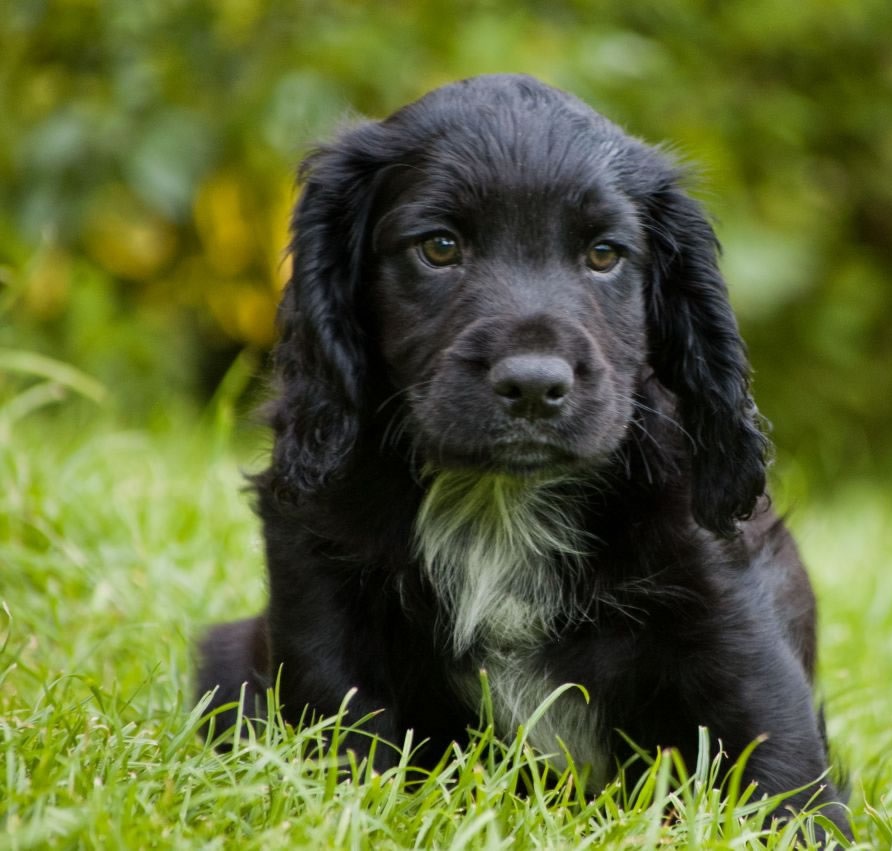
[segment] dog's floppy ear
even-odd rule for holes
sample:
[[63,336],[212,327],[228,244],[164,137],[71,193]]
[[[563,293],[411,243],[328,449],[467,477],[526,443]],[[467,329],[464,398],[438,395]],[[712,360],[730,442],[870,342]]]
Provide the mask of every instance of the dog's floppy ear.
[[360,432],[367,360],[358,296],[362,280],[366,238],[372,207],[376,174],[382,164],[374,143],[380,125],[370,123],[358,126],[305,159],[298,176],[304,188],[292,218],[292,273],[279,308],[280,341],[275,352],[275,364],[281,386],[271,419],[276,435],[273,476],[280,492],[311,494],[338,476],[348,464]]
[[673,174],[647,200],[647,224],[651,242],[652,267],[648,302],[651,364],[658,379],[677,396],[683,428],[688,432],[691,454],[693,515],[699,524],[727,537],[735,533],[734,520],[748,516],[765,486],[767,440],[760,429],[757,411],[749,392],[750,366],[728,298],[726,286],[718,268],[718,241],[700,206],[680,189]]

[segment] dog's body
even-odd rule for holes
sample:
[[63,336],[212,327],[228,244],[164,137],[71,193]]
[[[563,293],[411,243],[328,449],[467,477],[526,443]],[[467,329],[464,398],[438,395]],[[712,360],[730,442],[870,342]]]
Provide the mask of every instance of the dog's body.
[[[526,77],[481,77],[438,90],[383,122],[362,124],[307,160],[304,193],[294,218],[294,274],[281,306],[277,369],[283,386],[272,415],[276,441],[272,465],[256,481],[269,565],[269,610],[259,619],[216,627],[204,642],[200,689],[218,687],[215,706],[237,698],[241,687],[260,699],[278,674],[283,714],[295,721],[306,708],[334,714],[352,687],[354,718],[379,710],[369,728],[396,743],[412,727],[433,761],[478,718],[481,667],[488,671],[496,730],[507,737],[560,684],[577,683],[586,689],[564,691],[530,735],[540,750],[559,753],[558,737],[599,783],[628,753],[627,738],[644,748],[673,745],[692,763],[702,725],[733,759],[763,734],[746,771],[768,793],[810,785],[828,768],[811,689],[815,660],[814,598],[793,543],[763,497],[765,444],[748,390],[748,364],[716,263],[716,240],[700,209],[679,189],[677,172],[658,152],[632,139],[577,100]],[[838,800],[826,779],[816,801]],[[800,806],[815,793],[813,788],[791,799]]]

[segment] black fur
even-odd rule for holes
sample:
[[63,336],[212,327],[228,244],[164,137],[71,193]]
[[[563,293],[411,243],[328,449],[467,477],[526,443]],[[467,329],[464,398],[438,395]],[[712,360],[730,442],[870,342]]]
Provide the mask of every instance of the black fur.
[[[769,794],[810,784],[828,767],[812,693],[815,652],[814,598],[792,541],[764,498],[766,444],[749,390],[749,366],[717,264],[717,240],[700,207],[681,190],[679,171],[663,154],[631,138],[577,99],[528,78],[493,75],[441,88],[379,123],[360,124],[311,156],[302,168],[303,194],[293,219],[293,276],[281,305],[276,367],[282,388],[272,416],[276,444],[270,469],[255,480],[269,566],[269,610],[256,622],[217,627],[203,643],[199,690],[220,686],[215,705],[231,700],[245,681],[249,697],[260,697],[279,671],[283,713],[295,721],[306,708],[333,714],[354,686],[353,716],[379,710],[371,729],[398,743],[408,727],[429,741],[428,758],[437,759],[477,716],[455,683],[487,657],[479,647],[456,654],[448,643],[450,613],[421,567],[413,541],[428,468],[508,472],[516,478],[563,477],[590,550],[573,576],[557,558],[552,566],[575,605],[538,640],[529,665],[552,684],[582,683],[596,706],[598,747],[618,761],[628,754],[623,733],[642,747],[674,745],[693,763],[701,724],[733,759],[757,736],[768,735],[749,761],[748,776]],[[461,248],[460,262],[432,268],[419,254],[419,244],[434,234],[453,235]],[[615,250],[619,265],[602,272],[585,265],[592,244]],[[826,779],[817,801],[839,800]],[[793,798],[794,807],[810,799],[814,788]],[[841,807],[828,813],[845,829]]]

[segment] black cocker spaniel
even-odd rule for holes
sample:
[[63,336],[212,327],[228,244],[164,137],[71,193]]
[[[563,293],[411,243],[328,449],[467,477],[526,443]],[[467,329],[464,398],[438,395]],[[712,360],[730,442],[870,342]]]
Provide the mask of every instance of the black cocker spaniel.
[[[766,443],[749,390],[749,364],[717,265],[717,242],[701,208],[681,189],[679,168],[575,99],[529,77],[483,76],[440,88],[381,122],[361,123],[309,157],[300,172],[304,191],[293,218],[293,276],[281,304],[272,464],[255,481],[269,568],[269,607],[259,618],[214,627],[201,646],[200,691],[218,687],[213,706],[237,700],[244,682],[249,700],[261,699],[278,676],[284,717],[297,721],[306,708],[333,715],[351,688],[354,718],[379,709],[369,728],[395,743],[412,727],[433,761],[478,718],[481,668],[487,670],[497,731],[509,737],[553,689],[567,682],[585,686],[564,692],[530,734],[535,747],[559,754],[558,737],[598,785],[629,755],[628,739],[645,748],[674,745],[692,765],[702,724],[732,760],[761,735],[746,772],[768,794],[808,786],[828,769],[826,745],[814,704],[815,618],[813,593],[790,536],[764,498]],[[828,814],[847,832],[838,793],[826,777],[789,801],[829,803]],[[358,735],[350,745],[367,753],[367,741]]]

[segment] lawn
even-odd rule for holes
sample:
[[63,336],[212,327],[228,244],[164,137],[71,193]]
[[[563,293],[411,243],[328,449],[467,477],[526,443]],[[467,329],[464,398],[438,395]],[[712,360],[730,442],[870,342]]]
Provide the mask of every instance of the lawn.
[[[522,730],[513,742],[495,743],[485,726],[427,777],[410,769],[411,741],[398,768],[378,776],[337,749],[338,733],[346,718],[319,719],[294,732],[275,719],[231,753],[217,754],[196,734],[200,717],[191,693],[191,644],[208,622],[252,613],[263,603],[264,583],[259,531],[243,487],[242,471],[260,466],[266,448],[263,434],[234,429],[231,410],[223,401],[201,416],[159,416],[153,425],[129,431],[91,405],[66,403],[49,412],[26,413],[20,396],[0,408],[0,705],[2,848],[331,848],[476,847],[735,848],[793,848],[796,825],[778,825],[759,835],[764,802],[728,776],[721,795],[711,789],[723,776],[706,756],[684,770],[663,753],[635,787],[617,781],[596,797],[584,795],[573,773],[545,783],[543,761],[525,746]],[[858,848],[892,847],[892,504],[887,493],[851,485],[823,503],[809,497],[791,516],[816,584],[821,604],[821,680],[832,741],[848,771]],[[799,825],[807,837],[812,820]]]

